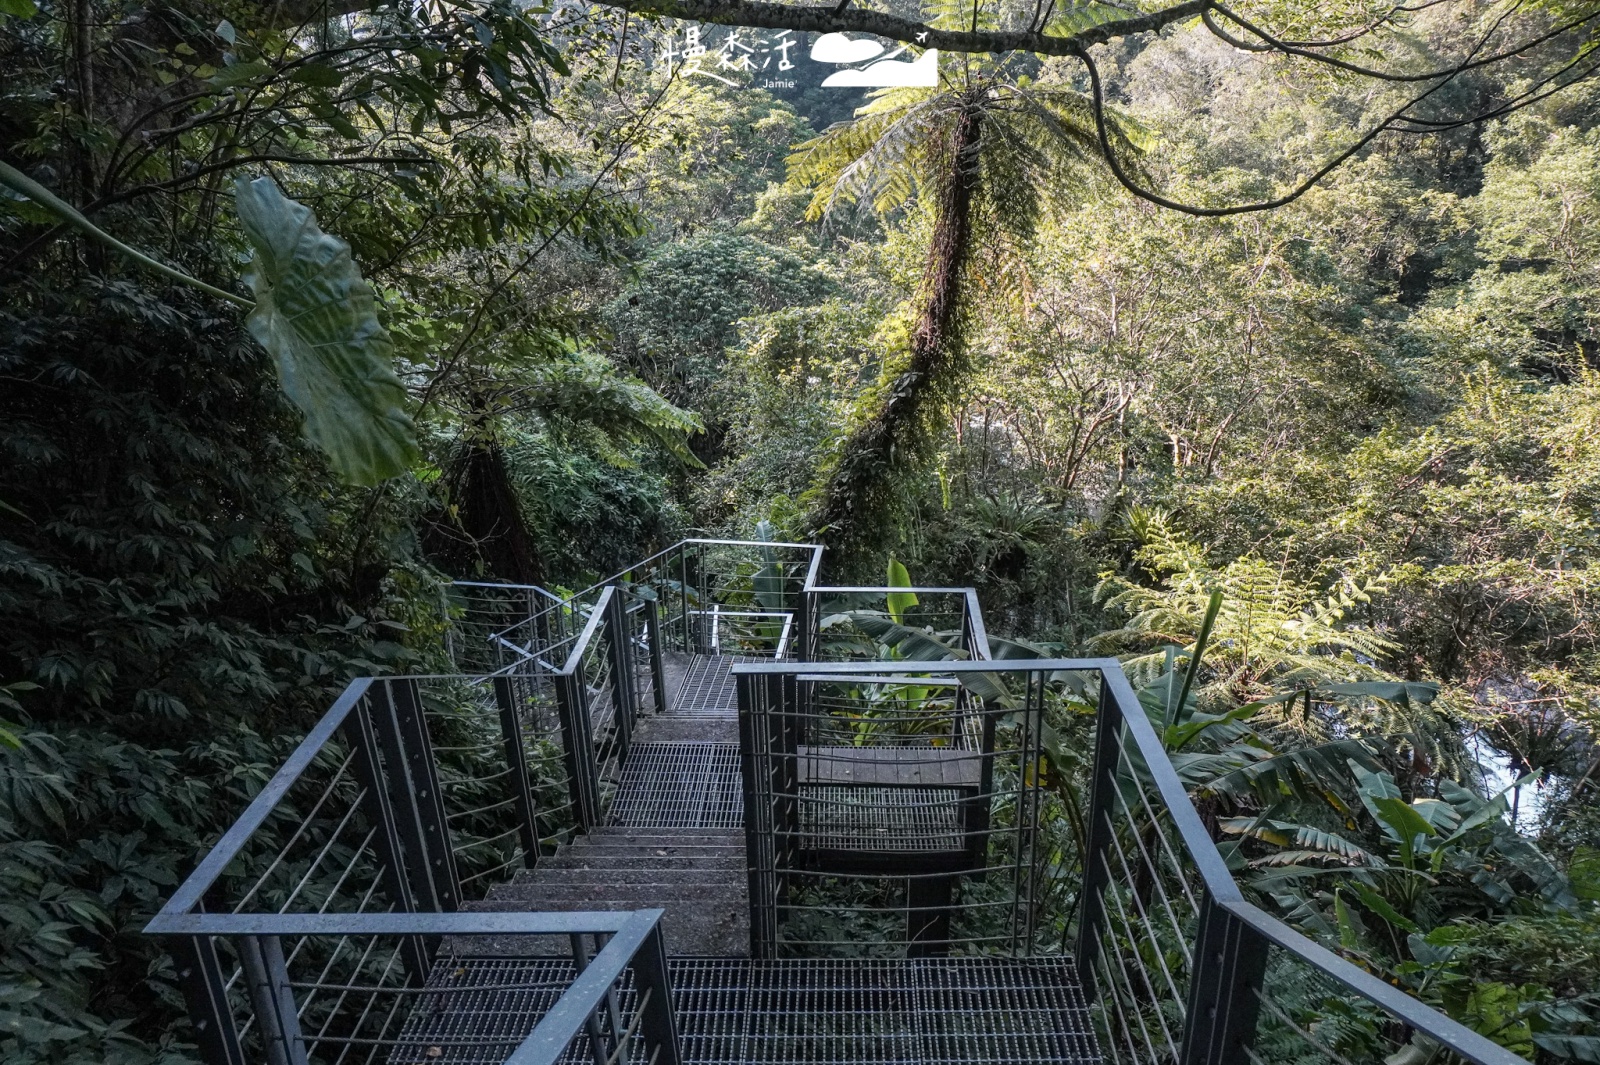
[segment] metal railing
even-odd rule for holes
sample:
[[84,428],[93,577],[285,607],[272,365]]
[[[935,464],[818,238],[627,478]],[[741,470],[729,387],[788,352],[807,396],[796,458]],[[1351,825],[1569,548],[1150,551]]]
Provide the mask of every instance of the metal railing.
[[145,930],[170,944],[204,1056],[214,1065],[329,1063],[424,1060],[554,1062],[570,1051],[596,1061],[679,1060],[659,923],[662,912],[546,914],[460,913],[465,898],[528,867],[578,823],[569,744],[548,695],[530,687],[528,677],[363,679],[351,684]]
[[[808,628],[804,638],[803,661],[842,661],[894,657],[933,660],[948,658],[991,659],[987,634],[975,589],[950,587],[825,586],[808,584],[804,590]],[[892,596],[913,597],[916,602],[890,610],[890,601]]]
[[664,660],[672,653],[736,655],[752,936],[756,956],[857,957],[955,953],[1071,956],[1094,1009],[1101,1047],[1111,1061],[1155,1065],[1300,1062],[1513,1065],[1522,1060],[1296,932],[1245,897],[1195,810],[1150,719],[1114,659],[994,660],[972,589],[821,586],[820,549],[807,545],[688,540],[593,588],[545,607],[483,642],[491,675],[354,681],[147,929],[171,942],[206,1059],[213,1064],[404,1061],[679,1060],[659,914],[466,914],[464,901],[530,867],[572,835],[603,825],[641,714],[666,711]]
[[[1401,1061],[1514,1065],[1524,1060],[1305,937],[1245,898],[1191,802],[1154,728],[1115,659],[1006,661],[757,663],[738,665],[754,953],[769,956],[952,952],[1028,954],[1071,953],[1095,1009],[1100,1044],[1109,1061],[1161,1065],[1303,1062],[1362,1065]],[[850,810],[861,823],[828,824],[840,804],[823,793],[828,785],[864,782],[903,793]],[[885,835],[926,839],[943,831],[952,841],[908,855],[905,841],[884,843]],[[842,828],[878,841],[833,843],[834,855],[819,856],[821,838]],[[975,744],[958,736],[961,720],[978,721],[992,737]],[[901,697],[881,718],[869,710],[887,692]],[[898,846],[901,864],[872,865]],[[906,806],[915,815],[893,824],[887,814]],[[979,804],[988,805],[992,821],[970,820]]]
[[[493,582],[456,580],[447,585],[450,623],[445,632],[446,649],[457,671],[464,674],[485,674],[493,672],[506,664],[504,651],[492,640],[496,634],[550,610],[563,601],[561,596],[540,586]],[[545,626],[562,624],[571,620],[563,613],[553,613],[545,619]]]
[[795,634],[805,630],[806,588],[817,572],[821,549],[817,545],[762,541],[687,539],[557,603],[552,603],[487,637],[496,669],[517,672],[554,672],[568,657],[607,588],[622,589],[633,599],[655,603],[658,639],[664,651],[766,657],[795,654]]

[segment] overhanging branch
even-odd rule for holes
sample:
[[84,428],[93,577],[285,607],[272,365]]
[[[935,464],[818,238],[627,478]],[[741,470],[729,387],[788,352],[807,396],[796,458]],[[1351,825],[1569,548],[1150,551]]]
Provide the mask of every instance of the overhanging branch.
[[1134,34],[1152,32],[1199,15],[1211,5],[1211,0],[1188,0],[1146,14],[1108,21],[1070,35],[1059,36],[1031,30],[1007,31],[950,31],[880,12],[849,7],[839,3],[818,5],[773,3],[760,0],[596,0],[600,4],[630,12],[703,23],[810,32],[859,32],[944,51],[975,53],[1029,52],[1055,56],[1073,56],[1090,47]]

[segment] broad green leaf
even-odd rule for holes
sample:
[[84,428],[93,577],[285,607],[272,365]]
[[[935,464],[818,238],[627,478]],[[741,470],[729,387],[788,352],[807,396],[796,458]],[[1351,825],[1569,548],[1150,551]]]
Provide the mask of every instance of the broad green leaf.
[[38,13],[38,8],[34,0],[0,0],[0,15],[16,17],[22,19],[27,19]]
[[1541,1049],[1558,1058],[1593,1065],[1600,1065],[1600,1036],[1584,1035],[1538,1034],[1532,1036],[1532,1042]]
[[1358,881],[1351,881],[1349,885],[1368,909],[1391,924],[1413,934],[1420,934],[1421,930],[1413,921],[1401,914],[1385,899],[1370,888]]
[[[896,624],[902,624],[905,613],[920,602],[914,592],[890,592],[887,597],[887,611]],[[893,588],[908,588],[913,585],[906,567],[896,559],[890,559],[887,569],[886,584]]]
[[[772,547],[760,547],[761,564],[753,578],[753,592],[758,605],[764,610],[777,611],[784,608],[784,571]],[[764,543],[771,543],[777,539],[776,529],[770,521],[764,520],[757,524],[754,537]]]
[[392,367],[392,343],[377,318],[372,291],[353,264],[348,244],[320,230],[310,210],[283,195],[271,178],[238,181],[236,197],[240,218],[255,253],[246,277],[258,300],[246,321],[252,335],[273,355],[283,389],[304,414],[306,436],[325,452],[335,470],[351,483],[371,485],[404,472],[418,457],[414,426],[407,409],[407,396]]
[[1382,796],[1373,798],[1371,805],[1376,808],[1376,816],[1387,827],[1400,845],[1403,859],[1409,863],[1414,852],[1417,837],[1433,837],[1437,835],[1436,829],[1409,804],[1399,798]]

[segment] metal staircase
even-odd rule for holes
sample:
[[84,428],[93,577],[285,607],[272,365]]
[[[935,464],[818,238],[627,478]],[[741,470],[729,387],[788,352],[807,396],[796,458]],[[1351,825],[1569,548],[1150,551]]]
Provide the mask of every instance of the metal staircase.
[[332,1063],[761,1063],[807,1065],[892,1062],[1226,1065],[1236,1062],[1509,1064],[1521,1061],[1294,932],[1243,897],[1192,807],[1151,723],[1113,660],[994,660],[971,589],[828,587],[818,581],[821,551],[809,545],[691,539],[563,601],[539,590],[466,584],[453,649],[461,675],[355,681],[147,928],[170,943],[209,1065]]

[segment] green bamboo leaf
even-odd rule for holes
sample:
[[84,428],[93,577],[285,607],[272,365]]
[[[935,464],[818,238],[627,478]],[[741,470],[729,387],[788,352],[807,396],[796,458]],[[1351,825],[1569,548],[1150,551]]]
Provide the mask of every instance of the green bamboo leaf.
[[235,192],[239,216],[255,253],[246,278],[258,300],[246,321],[252,335],[273,355],[283,390],[305,415],[305,435],[326,454],[335,470],[350,483],[371,485],[404,472],[418,457],[414,425],[406,409],[408,396],[393,370],[391,341],[377,318],[372,290],[356,270],[347,243],[320,230],[310,209],[284,196],[270,177],[239,181]]

